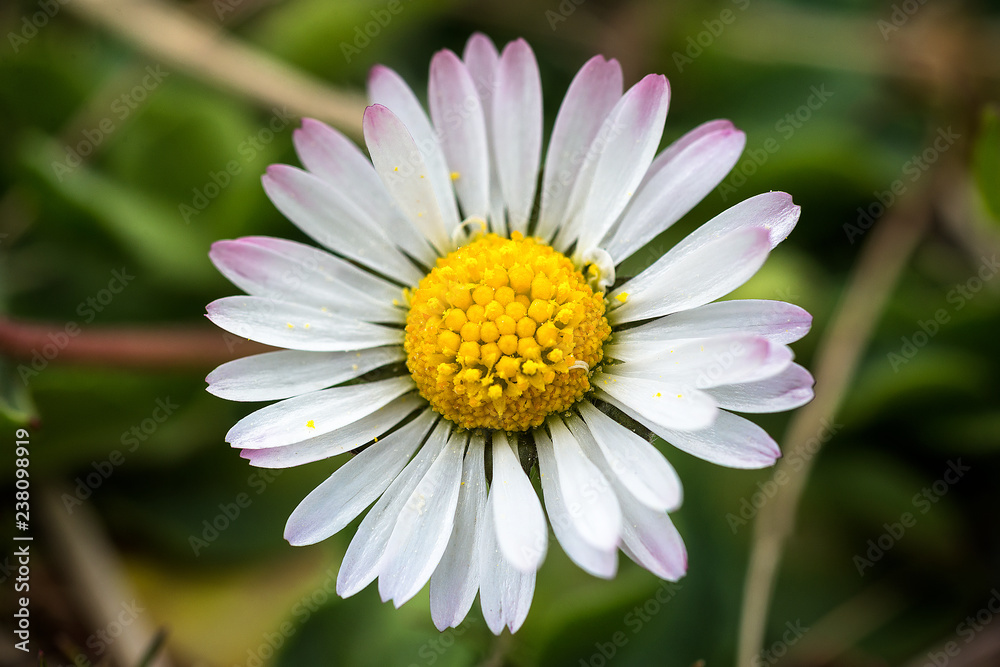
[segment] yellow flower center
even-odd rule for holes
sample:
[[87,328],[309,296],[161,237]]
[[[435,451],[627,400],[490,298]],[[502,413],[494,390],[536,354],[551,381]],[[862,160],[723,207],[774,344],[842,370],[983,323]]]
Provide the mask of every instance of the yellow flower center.
[[602,360],[603,344],[610,334],[602,293],[594,292],[568,258],[538,240],[515,232],[509,240],[489,233],[442,258],[411,295],[405,338],[408,368],[421,393],[434,409],[463,428],[487,428],[520,431],[539,426],[548,414],[568,409],[590,389],[589,372]]

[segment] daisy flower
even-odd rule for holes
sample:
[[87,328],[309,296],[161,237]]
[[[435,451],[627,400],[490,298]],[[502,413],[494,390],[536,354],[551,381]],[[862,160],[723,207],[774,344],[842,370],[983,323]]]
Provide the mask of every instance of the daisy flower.
[[[707,222],[634,278],[616,278],[616,267],[695,206],[734,167],[746,137],[726,121],[708,121],[658,154],[670,91],[665,76],[650,74],[625,91],[619,63],[597,55],[580,69],[560,106],[542,166],[543,114],[538,66],[528,43],[516,39],[499,52],[488,38],[476,33],[461,56],[444,49],[431,60],[427,112],[398,74],[378,65],[370,74],[363,130],[370,159],[338,131],[307,118],[293,136],[304,169],[272,164],[262,182],[276,208],[326,250],[278,238],[252,237],[215,243],[209,256],[221,272],[248,295],[223,298],[206,307],[211,321],[235,335],[285,349],[227,362],[208,376],[210,393],[234,401],[278,401],[241,419],[225,437],[254,466],[282,469],[350,452],[354,455],[305,498],[289,517],[284,536],[294,545],[314,544],[341,530],[373,503],[344,555],[337,581],[338,594],[350,597],[377,579],[380,596],[400,607],[429,583],[431,616],[439,630],[462,622],[478,595],[491,631],[518,630],[527,615],[551,528],[563,549],[578,566],[599,577],[615,576],[619,550],[661,579],[678,580],[688,568],[684,545],[668,514],[682,505],[681,483],[650,434],[687,453],[724,466],[752,469],[771,465],[781,453],[773,440],[754,423],[733,413],[781,412],[811,400],[812,379],[786,345],[807,333],[812,317],[796,306],[773,300],[718,300],[750,278],[796,223],[800,210],[784,192],[751,197]],[[537,466],[544,507],[527,473]]]

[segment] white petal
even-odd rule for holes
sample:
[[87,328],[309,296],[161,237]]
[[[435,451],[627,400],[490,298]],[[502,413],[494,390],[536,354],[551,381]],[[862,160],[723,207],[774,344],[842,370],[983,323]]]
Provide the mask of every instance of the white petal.
[[[621,516],[617,499],[610,484],[594,463],[584,453],[576,439],[559,418],[553,417],[546,422],[551,432],[551,460],[555,465],[546,470],[540,467],[540,472],[552,477],[559,487],[563,501],[569,510],[573,526],[582,539],[595,549],[605,551],[618,545],[621,529]],[[545,442],[535,444],[540,448],[550,445]]]
[[499,180],[508,210],[508,220],[511,230],[526,231],[534,202],[540,159],[542,136],[542,97],[539,71],[533,52],[522,38],[508,44],[501,53],[497,74],[497,86],[493,101],[493,136]]
[[435,414],[429,409],[408,424],[384,437],[348,461],[303,499],[288,518],[283,536],[293,545],[299,546],[317,543],[340,531],[381,495],[402,470],[434,424]]
[[718,238],[700,237],[698,246],[691,246],[683,242],[671,250],[639,275],[615,290],[609,301],[613,304],[627,300],[609,312],[608,319],[614,324],[656,317],[699,306],[723,296],[744,283],[763,265],[770,249],[768,232],[762,229],[750,228],[731,232]]
[[480,575],[479,560],[485,522],[487,487],[485,472],[485,436],[480,432],[473,432],[463,466],[462,479],[454,526],[448,546],[430,581],[430,606],[432,618],[439,631],[459,625],[468,614],[479,590]]
[[366,416],[414,388],[412,378],[405,376],[368,383],[331,388],[287,399],[258,410],[245,417],[235,424],[226,435],[226,441],[239,448],[254,449],[286,445],[331,432]]
[[447,420],[440,420],[435,428],[414,457],[389,486],[362,521],[345,554],[337,579],[337,593],[343,597],[349,597],[363,589],[377,577],[384,558],[386,547],[401,511],[411,494],[447,443],[451,425]]
[[[680,480],[676,472],[660,451],[648,442],[596,408],[589,401],[580,401],[578,408],[611,473],[616,476],[621,485],[638,500],[653,509],[660,511],[673,511],[680,507],[682,500],[682,489]],[[591,460],[597,460],[597,456],[591,456]]]
[[436,254],[423,237],[401,213],[380,180],[371,162],[352,141],[335,129],[321,122],[303,117],[302,126],[293,133],[293,140],[299,157],[308,170],[351,199],[374,221],[385,229],[388,237],[401,248],[428,266],[433,266]]
[[442,253],[450,248],[450,231],[455,226],[446,218],[435,190],[431,170],[417,144],[402,121],[387,107],[377,104],[366,108],[363,122],[365,138],[377,173],[401,210],[415,227]]
[[402,290],[399,286],[360,268],[349,262],[326,251],[304,244],[284,239],[264,236],[249,236],[230,241],[217,241],[210,252],[210,257],[222,273],[236,285],[251,294],[275,298],[277,291],[288,296],[287,300],[306,303],[298,293],[303,290],[320,295],[327,293],[346,293],[352,298],[367,304],[386,305],[400,298]]
[[269,198],[282,213],[305,233],[326,247],[404,284],[415,284],[422,276],[416,268],[396,247],[383,228],[375,221],[347,194],[333,188],[317,176],[291,166],[278,164],[269,166],[261,181]]
[[690,386],[696,389],[705,389],[722,385],[758,381],[775,375],[786,369],[793,359],[793,352],[786,346],[762,337],[741,334],[702,339],[685,339],[673,341],[637,342],[608,346],[607,356],[618,359],[626,359],[625,363],[608,366],[607,371],[615,375],[657,380],[674,386]]
[[749,413],[774,413],[797,408],[812,400],[814,380],[809,372],[798,364],[790,364],[784,371],[767,379],[746,383],[725,385],[709,389],[708,393],[714,397],[722,408]]
[[397,608],[417,594],[428,581],[441,560],[453,530],[461,482],[463,457],[468,434],[453,433],[444,448],[412,492],[400,511],[393,531],[387,543],[379,573],[379,590],[383,601],[392,599]]
[[429,104],[431,115],[445,156],[464,217],[476,216],[486,219],[489,214],[490,193],[489,152],[485,119],[479,95],[465,64],[452,51],[444,50],[435,54],[431,64],[429,87]]
[[482,531],[483,539],[479,562],[480,570],[480,599],[484,617],[489,628],[496,635],[500,635],[506,625],[512,633],[517,631],[523,623],[529,611],[534,590],[536,573],[520,571],[505,559],[498,545],[493,517],[493,493],[491,489],[487,504]]
[[361,321],[309,306],[253,296],[233,296],[216,300],[206,306],[207,316],[213,323],[232,334],[269,345],[297,350],[318,351],[352,351],[388,345],[399,345],[403,340],[402,330]]
[[223,364],[210,373],[207,378],[209,393],[224,399],[238,401],[259,401],[283,399],[339,384],[387,364],[404,360],[405,354],[399,345],[352,352],[306,352],[285,350],[248,356]]
[[496,73],[499,63],[499,53],[491,40],[481,33],[474,33],[467,42],[463,55],[463,59],[479,94],[486,125],[490,159],[490,218],[492,231],[505,236],[507,232],[504,220],[504,202],[497,172],[492,129],[493,98],[496,87]]
[[601,245],[618,264],[686,214],[719,184],[736,163],[745,145],[746,136],[728,121],[711,121],[696,128],[673,143],[656,158],[616,226]]
[[551,239],[565,220],[569,198],[576,178],[584,162],[596,158],[590,152],[591,145],[605,119],[622,95],[623,77],[620,65],[614,59],[606,60],[601,56],[594,56],[579,71],[571,83],[557,114],[545,160],[539,220],[535,233],[544,239]]
[[638,188],[658,148],[669,104],[669,86],[665,76],[650,74],[634,85],[615,106],[605,122],[613,130],[597,160],[593,183],[576,225],[579,235],[577,253],[581,255],[596,247],[619,216]]
[[581,508],[577,505],[571,513],[562,496],[560,485],[548,471],[554,470],[556,466],[551,441],[543,428],[533,432],[538,454],[540,477],[548,519],[559,542],[570,559],[590,574],[607,579],[613,578],[617,570],[617,548],[598,549],[586,542],[575,528],[575,519],[579,514]]
[[621,495],[623,517],[623,551],[634,561],[662,579],[675,582],[685,575],[687,568],[687,555],[683,541],[666,512],[651,509],[626,493]]
[[426,400],[416,393],[403,396],[366,416],[332,432],[287,445],[257,449],[243,449],[239,455],[256,467],[276,469],[292,467],[325,459],[359,448],[392,429],[414,411],[427,405]]
[[446,162],[436,134],[427,116],[413,92],[397,73],[386,67],[378,65],[371,69],[368,81],[368,92],[372,105],[384,105],[404,124],[413,140],[426,167],[427,177],[430,181],[449,236],[459,222],[452,184]]
[[[223,275],[250,295],[323,308],[370,322],[405,322],[405,310],[392,306],[392,298],[381,298],[357,288],[348,280],[339,279],[321,270],[317,263],[307,264],[299,263],[298,257],[286,255],[259,244],[240,239],[231,241],[218,241],[213,244],[209,254],[210,258]],[[352,267],[351,273],[366,273],[327,253],[315,250],[332,260]],[[399,299],[401,293],[398,287],[393,290],[395,298]],[[391,289],[389,284],[371,276]]]
[[517,569],[525,572],[537,570],[544,559],[547,548],[548,530],[539,500],[530,481],[523,471],[507,437],[502,431],[494,431],[492,443],[493,461],[492,504],[498,544],[506,559]]
[[761,428],[748,420],[721,409],[711,427],[697,431],[683,431],[663,428],[631,407],[606,395],[600,396],[644,425],[657,435],[679,449],[704,460],[727,467],[745,469],[755,469],[771,466],[782,454],[772,438]]
[[591,380],[591,385],[597,387],[599,398],[606,394],[629,406],[644,416],[644,423],[650,421],[662,427],[683,430],[698,430],[708,428],[717,416],[718,410],[714,400],[702,391],[695,389],[689,384],[675,383],[614,374],[606,371],[596,374]]
[[799,340],[809,331],[813,317],[800,307],[779,301],[759,300],[732,300],[712,303],[668,315],[639,326],[614,333],[614,344],[625,350],[630,344],[691,338],[703,338],[742,333],[766,337],[778,343],[786,344]]

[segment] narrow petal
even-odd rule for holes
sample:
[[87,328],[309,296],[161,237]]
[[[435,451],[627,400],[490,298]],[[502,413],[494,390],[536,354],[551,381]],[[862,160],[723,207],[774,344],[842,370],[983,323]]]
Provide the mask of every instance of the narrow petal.
[[593,376],[591,384],[598,388],[598,397],[608,395],[629,406],[644,416],[643,423],[650,421],[664,428],[692,431],[708,428],[717,416],[718,410],[714,399],[689,384],[673,383],[645,378],[612,374],[606,370]]
[[542,428],[532,432],[537,448],[541,482],[548,519],[560,544],[570,559],[587,572],[596,576],[607,579],[613,578],[617,570],[617,547],[602,549],[595,548],[585,541],[575,527],[575,521],[580,511],[580,507],[574,507],[572,513],[566,504],[561,492],[560,485],[552,475],[547,472],[556,469],[551,440]]
[[578,408],[611,473],[625,489],[639,501],[651,508],[660,511],[673,511],[679,508],[682,502],[682,489],[679,476],[660,451],[643,438],[623,426],[599,410],[587,401],[581,401]]
[[355,201],[311,173],[286,165],[270,165],[261,181],[269,198],[284,215],[304,232],[323,245],[404,284],[415,284],[422,276],[416,268],[395,246],[382,227],[369,217]]
[[758,381],[775,375],[786,369],[792,360],[793,354],[789,347],[765,338],[751,335],[731,335],[705,339],[691,339],[643,343],[632,342],[608,347],[607,355],[626,362],[609,367],[609,371],[618,376],[636,377],[662,381],[677,386],[682,385],[702,389],[723,385]]
[[727,294],[744,283],[763,265],[770,249],[768,232],[762,229],[750,228],[734,231],[717,238],[699,237],[700,244],[694,248],[683,243],[672,249],[642,273],[615,290],[610,299],[610,303],[625,301],[609,312],[609,321],[615,324],[657,317],[703,305]]
[[389,486],[362,521],[345,554],[337,579],[337,592],[342,597],[349,597],[363,589],[377,577],[384,559],[386,547],[401,511],[420,481],[447,444],[451,426],[447,420],[440,420],[435,428],[414,457]]
[[657,435],[680,450],[712,463],[732,468],[755,469],[771,466],[782,454],[772,438],[761,428],[748,420],[721,409],[710,428],[695,431],[684,431],[665,428],[648,418],[637,410],[604,393],[600,398],[609,402],[643,424]]
[[494,431],[492,443],[493,461],[492,504],[498,544],[505,557],[516,569],[526,572],[537,570],[544,559],[547,549],[548,530],[539,500],[530,481],[522,469],[518,459],[505,433],[501,431]]
[[427,405],[426,400],[414,393],[405,395],[366,416],[332,432],[287,445],[257,449],[243,449],[239,455],[256,467],[275,469],[291,467],[322,460],[362,447],[395,427],[414,411]]
[[[278,298],[277,293],[284,295],[286,300],[302,303],[313,303],[332,291],[363,303],[382,306],[390,305],[401,296],[401,287],[326,251],[304,244],[284,239],[260,236],[252,236],[213,244],[210,257],[222,273],[237,286],[250,294]],[[301,291],[316,295],[312,301],[302,299]]]
[[[669,87],[665,76],[650,74],[638,82],[622,97],[605,121],[609,128],[609,136],[597,160],[593,183],[575,226],[579,233],[578,254],[584,254],[596,247],[617,219],[640,185],[656,153],[662,134],[669,101]],[[566,238],[560,235],[565,241],[572,242],[573,238]]]
[[206,379],[209,384],[208,391],[217,397],[237,401],[261,401],[282,399],[329,387],[354,378],[387,364],[405,360],[405,354],[400,346],[391,346],[353,352],[306,352],[286,350],[248,356],[223,364],[210,373]]
[[389,238],[402,249],[426,265],[433,265],[436,254],[416,228],[403,216],[380,180],[370,160],[352,141],[335,129],[319,121],[303,117],[302,126],[292,134],[297,154],[308,170],[351,199],[372,219],[385,229]]
[[407,376],[367,383],[327,389],[289,398],[256,411],[237,422],[226,435],[226,441],[236,448],[255,449],[286,445],[331,432],[366,416],[414,388],[413,380]]
[[404,339],[402,330],[361,321],[309,306],[250,296],[223,297],[209,304],[206,308],[208,318],[219,327],[237,336],[273,346],[296,350],[319,351],[353,351],[388,345],[400,345]]
[[[553,417],[546,422],[551,432],[551,445],[552,457],[545,457],[556,464],[548,469],[540,468],[541,473],[551,476],[558,485],[564,502],[571,511],[571,518],[574,528],[583,540],[595,549],[605,551],[618,545],[621,532],[621,516],[617,500],[610,484],[594,463],[585,455],[578,442],[559,418]],[[549,443],[540,443],[539,447],[545,447]],[[578,508],[578,513],[571,510]]]
[[363,122],[365,138],[377,173],[401,210],[415,227],[442,253],[451,247],[450,232],[455,226],[445,217],[438,198],[429,166],[425,163],[424,156],[403,122],[387,107],[376,104],[366,108]]
[[790,364],[783,372],[763,380],[738,384],[730,384],[709,389],[707,393],[713,396],[722,408],[747,413],[774,413],[797,408],[811,401],[813,397],[813,378],[807,370],[798,364]]
[[[368,321],[405,322],[405,311],[392,305],[392,299],[381,300],[352,286],[350,282],[339,280],[319,270],[318,264],[300,264],[293,258],[257,244],[237,240],[214,242],[209,253],[210,258],[223,275],[250,295],[322,308]],[[332,261],[338,259],[324,252]],[[353,267],[353,272],[365,273]]]
[[293,545],[299,546],[317,543],[340,531],[381,495],[403,469],[429,432],[435,421],[435,414],[428,409],[413,421],[370,446],[348,461],[303,499],[288,518],[283,536]]
[[379,573],[379,590],[383,601],[391,599],[397,608],[417,594],[428,581],[441,560],[453,530],[461,482],[463,457],[468,435],[453,432],[446,445],[414,489],[399,513],[395,526],[387,543]]
[[497,74],[497,87],[493,102],[493,134],[499,180],[507,207],[508,221],[511,230],[526,232],[534,201],[540,160],[542,136],[542,97],[539,71],[533,52],[522,38],[508,44],[501,53]]
[[429,87],[429,102],[430,112],[445,156],[464,217],[477,216],[485,219],[489,216],[490,193],[490,157],[485,119],[480,98],[471,76],[464,63],[452,51],[444,50],[436,53],[431,63]]
[[485,438],[481,432],[473,432],[463,466],[461,485],[453,530],[448,546],[430,581],[430,606],[432,618],[439,631],[458,626],[464,620],[471,608],[479,590],[480,574],[479,561],[485,521],[487,486],[485,471]]
[[491,488],[484,517],[483,540],[480,556],[480,597],[483,615],[490,630],[496,635],[500,635],[506,625],[512,633],[517,631],[523,623],[528,613],[533,595],[536,575],[534,571],[524,572],[514,567],[504,556],[498,544],[493,516],[493,492]]
[[570,195],[577,176],[585,162],[596,157],[589,152],[593,141],[608,115],[622,96],[623,76],[619,63],[614,59],[606,60],[601,56],[594,56],[579,71],[571,83],[558,112],[547,151],[543,173],[540,214],[536,234],[546,240],[552,239],[565,220]]
[[710,121],[689,132],[663,151],[654,161],[618,223],[601,244],[617,265],[680,219],[717,186],[736,163],[745,146],[746,136],[728,121]]
[[669,581],[677,581],[685,575],[687,568],[687,555],[683,540],[666,513],[648,507],[627,493],[621,494],[622,511],[624,517],[623,550],[631,559],[660,578]]
[[639,326],[615,333],[614,344],[624,350],[632,344],[650,343],[691,338],[706,338],[743,333],[765,337],[778,343],[787,344],[799,340],[810,330],[813,316],[800,307],[779,301],[757,300],[732,300],[711,303],[688,310],[671,314]]
[[499,53],[491,40],[482,33],[474,33],[468,41],[463,53],[463,59],[479,94],[486,125],[490,159],[490,218],[492,230],[504,236],[507,232],[504,217],[504,203],[496,163],[496,151],[493,139],[493,100],[496,87],[496,73],[499,66]]

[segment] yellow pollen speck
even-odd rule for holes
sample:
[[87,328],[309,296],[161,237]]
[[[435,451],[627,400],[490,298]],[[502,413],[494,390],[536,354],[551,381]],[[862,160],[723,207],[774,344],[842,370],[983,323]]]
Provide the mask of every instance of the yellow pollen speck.
[[394,171],[397,172],[399,171],[399,167],[397,166],[398,167],[394,167]]
[[317,428],[315,426],[314,420],[311,420],[307,421],[306,426],[309,428],[313,429]]
[[627,292],[623,292],[618,294],[615,298],[617,300],[621,303],[624,304],[626,301],[629,295]]
[[463,428],[489,428],[520,432],[539,426],[549,414],[566,411],[590,389],[590,371],[603,360],[603,344],[610,335],[602,293],[595,294],[582,274],[568,258],[538,240],[515,232],[509,240],[493,234],[484,235],[442,258],[410,295],[404,346],[410,372],[420,392],[436,411]]
[[657,392],[655,395],[655,397],[660,397],[662,396],[661,392]]
[[678,394],[677,397],[678,398],[682,398],[682,394]]
[[295,326],[291,323],[286,323],[286,325],[289,329],[293,329],[294,327]]
[[454,171],[450,173],[450,177],[452,181],[459,179],[460,175],[458,171]]
[[305,329],[309,329],[310,328],[310,324],[308,323],[307,322],[304,326]]
[[377,443],[379,439],[378,437],[374,437],[373,443]]

